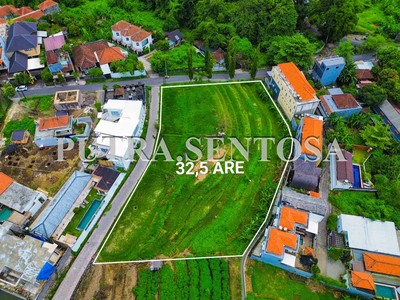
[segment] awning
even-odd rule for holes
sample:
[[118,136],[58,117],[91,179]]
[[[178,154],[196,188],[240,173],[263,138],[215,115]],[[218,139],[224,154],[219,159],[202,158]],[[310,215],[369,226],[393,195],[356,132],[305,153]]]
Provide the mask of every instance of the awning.
[[2,209],[4,210],[0,211],[0,221],[4,221],[8,219],[8,218],[12,213],[12,211],[8,209]]
[[49,262],[46,262],[46,263],[40,271],[36,279],[39,280],[48,280],[51,276],[55,269],[55,266],[51,265]]

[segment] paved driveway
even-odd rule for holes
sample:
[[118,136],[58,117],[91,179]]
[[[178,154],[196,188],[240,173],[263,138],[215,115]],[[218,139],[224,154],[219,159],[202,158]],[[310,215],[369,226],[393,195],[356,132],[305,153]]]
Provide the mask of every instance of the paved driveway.
[[[57,291],[53,299],[58,300],[62,300],[71,299],[75,289],[78,285],[81,278],[96,252],[108,232],[120,210],[132,191],[147,166],[148,162],[140,160],[137,164],[118,194],[113,200],[111,210],[100,221],[97,228],[93,232],[91,236],[72,265]],[[152,99],[150,105],[150,118],[146,140],[148,144],[144,151],[147,156],[150,157],[153,149],[155,140],[152,136],[157,134],[154,125],[158,118],[159,100],[159,86],[152,88]]]

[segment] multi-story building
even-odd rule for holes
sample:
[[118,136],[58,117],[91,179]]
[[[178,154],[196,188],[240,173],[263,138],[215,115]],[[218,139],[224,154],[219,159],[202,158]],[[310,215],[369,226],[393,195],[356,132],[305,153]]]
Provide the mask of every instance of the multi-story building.
[[288,119],[292,120],[295,115],[304,114],[313,114],[318,106],[320,101],[316,96],[316,93],[303,74],[292,62],[280,64],[273,67],[271,72],[267,74],[266,81],[267,85],[273,90],[275,99],[276,99]]
[[112,35],[112,39],[117,42],[129,48],[134,51],[137,55],[143,54],[144,49],[148,47],[153,43],[151,33],[146,31],[141,28],[131,24],[123,20],[122,20],[112,26],[111,25]]
[[[301,146],[301,153],[300,158],[304,159],[308,159],[314,161],[318,163],[322,160],[322,136],[323,122],[323,117],[315,115],[308,115],[301,119],[301,120],[297,130],[296,139],[300,142]],[[321,155],[321,156],[317,156],[316,153],[307,146],[308,144],[313,147],[318,149]]]
[[335,88],[333,89],[328,89],[328,95],[322,95],[318,98],[320,98],[321,102],[318,108],[319,113],[324,117],[325,117],[335,112],[339,117],[340,116],[347,118],[354,114],[358,114],[363,109],[360,105],[356,100],[351,93],[345,93],[339,88]]
[[339,76],[345,65],[345,61],[343,57],[333,56],[335,57],[330,57],[317,60],[314,65],[312,72],[312,77],[315,81],[319,81],[323,85],[329,85],[335,83],[335,82]]

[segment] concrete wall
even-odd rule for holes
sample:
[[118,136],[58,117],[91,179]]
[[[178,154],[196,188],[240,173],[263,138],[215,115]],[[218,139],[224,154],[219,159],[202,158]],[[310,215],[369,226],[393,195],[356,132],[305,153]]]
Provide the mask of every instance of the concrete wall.
[[135,70],[132,74],[128,72],[124,73],[111,73],[111,78],[116,78],[129,77],[133,77],[146,76],[146,72],[144,69],[143,71]]
[[272,72],[272,77],[280,91],[277,97],[276,98],[282,109],[285,114],[289,120],[291,120],[296,112],[297,105],[297,101],[296,100],[292,95],[291,91],[290,90],[289,91],[290,87],[285,81],[284,83],[282,76],[284,76],[281,72],[279,68],[280,67],[273,67]]

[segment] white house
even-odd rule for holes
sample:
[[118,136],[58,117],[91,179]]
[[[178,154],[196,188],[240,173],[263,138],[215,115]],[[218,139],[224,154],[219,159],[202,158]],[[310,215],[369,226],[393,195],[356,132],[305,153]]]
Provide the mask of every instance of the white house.
[[144,49],[148,47],[153,43],[151,33],[147,32],[141,28],[131,24],[123,20],[122,20],[112,26],[111,25],[112,35],[112,39],[117,42],[131,49],[137,54],[143,54]]
[[137,137],[140,137],[142,133],[145,118],[146,108],[145,102],[137,100],[109,100],[103,107],[101,119],[94,131],[95,131],[96,140],[93,146],[98,152],[98,154],[103,154],[118,167],[122,167],[128,169],[130,164],[133,160],[133,150],[137,145],[138,141]]

